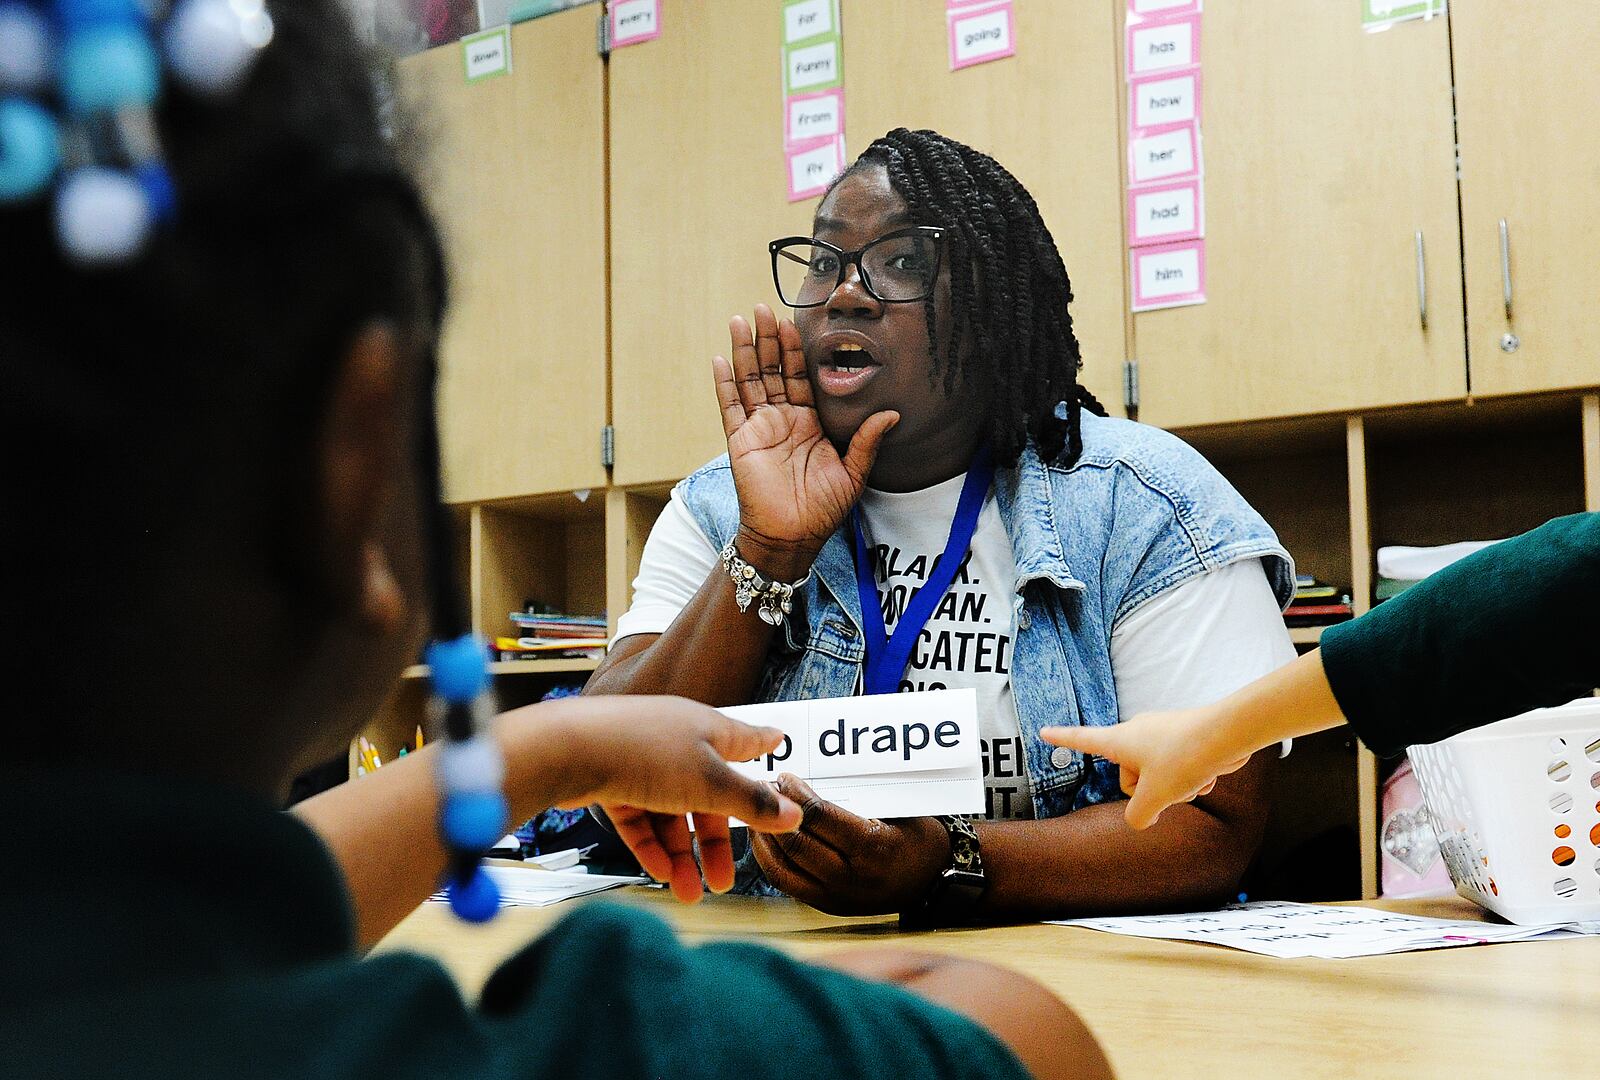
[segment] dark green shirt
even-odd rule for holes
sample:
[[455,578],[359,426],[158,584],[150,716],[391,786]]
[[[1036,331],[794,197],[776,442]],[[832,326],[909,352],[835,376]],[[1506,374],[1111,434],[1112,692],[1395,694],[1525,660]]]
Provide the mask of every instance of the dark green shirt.
[[187,1078],[334,1080],[341,1078],[683,1077],[758,1080],[763,1077],[1026,1077],[1008,1049],[972,1022],[901,991],[797,963],[767,949],[732,942],[685,949],[655,917],[604,905],[581,908],[495,973],[477,1005],[465,1001],[442,966],[418,955],[388,953],[363,961],[353,952],[353,924],[341,878],[321,843],[295,817],[227,791],[119,776],[11,771],[0,774],[0,1076],[12,1080]]
[[1355,620],[1325,630],[1321,643],[1324,666],[1336,700],[1364,743],[1381,755],[1399,754],[1408,745],[1435,742],[1463,730],[1586,695],[1600,684],[1600,513],[1566,516],[1458,561]]

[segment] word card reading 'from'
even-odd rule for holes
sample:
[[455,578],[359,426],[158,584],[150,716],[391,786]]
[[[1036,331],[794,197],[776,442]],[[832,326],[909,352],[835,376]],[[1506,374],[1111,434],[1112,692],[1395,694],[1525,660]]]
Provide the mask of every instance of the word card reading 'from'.
[[843,89],[789,98],[788,105],[787,143],[792,146],[809,139],[838,136],[843,133]]

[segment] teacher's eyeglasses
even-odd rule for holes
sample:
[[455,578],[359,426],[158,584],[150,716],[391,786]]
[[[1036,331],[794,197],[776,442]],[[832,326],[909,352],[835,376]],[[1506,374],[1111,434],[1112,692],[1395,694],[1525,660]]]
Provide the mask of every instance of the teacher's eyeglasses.
[[822,306],[844,281],[850,264],[858,267],[861,281],[868,294],[883,303],[913,302],[930,296],[937,279],[945,231],[938,227],[916,226],[889,232],[856,251],[847,252],[827,242],[809,237],[789,237],[769,243],[775,284],[782,302],[793,309]]

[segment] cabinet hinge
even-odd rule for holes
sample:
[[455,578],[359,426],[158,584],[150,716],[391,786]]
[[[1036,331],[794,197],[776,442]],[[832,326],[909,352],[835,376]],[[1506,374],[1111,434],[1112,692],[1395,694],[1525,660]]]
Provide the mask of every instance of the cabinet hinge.
[[602,10],[597,22],[596,39],[597,54],[602,58],[608,58],[612,50],[612,44],[609,17],[605,9],[605,5],[602,5]]
[[1138,360],[1130,360],[1123,363],[1123,393],[1125,410],[1131,414],[1139,409],[1140,401]]
[[601,462],[604,468],[610,468],[614,466],[615,452],[614,444],[615,436],[614,426],[608,424],[603,427],[601,433]]

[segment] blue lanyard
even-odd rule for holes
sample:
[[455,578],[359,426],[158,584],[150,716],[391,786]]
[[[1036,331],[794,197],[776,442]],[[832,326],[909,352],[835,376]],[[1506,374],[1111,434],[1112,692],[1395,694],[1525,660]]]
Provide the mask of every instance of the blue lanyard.
[[956,577],[970,547],[994,473],[988,447],[980,447],[966,475],[946,546],[935,567],[902,615],[892,636],[886,636],[880,599],[865,538],[859,506],[851,509],[856,574],[866,647],[864,690],[866,695],[896,693],[917,638]]

